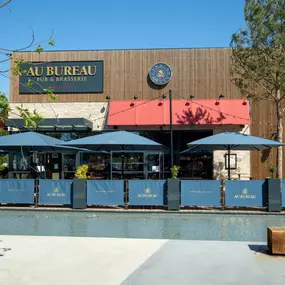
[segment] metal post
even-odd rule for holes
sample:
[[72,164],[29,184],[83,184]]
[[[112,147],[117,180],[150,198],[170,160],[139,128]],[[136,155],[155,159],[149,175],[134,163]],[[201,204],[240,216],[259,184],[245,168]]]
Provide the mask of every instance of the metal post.
[[170,118],[170,160],[171,164],[170,162],[170,167],[173,167],[174,163],[173,145],[173,136],[172,115],[172,90],[169,90],[169,100],[170,108],[169,110],[170,114],[169,112]]
[[230,161],[230,147],[228,147],[228,153],[227,151],[228,157],[228,180],[231,180],[231,176]]
[[122,178],[120,179],[124,180],[124,169],[125,155],[124,150],[125,152],[125,146],[121,146],[122,150],[121,158],[122,162],[122,173],[121,171],[122,175]]
[[35,197],[34,201],[35,203],[35,207],[38,207],[38,196],[39,190],[38,192],[39,188],[38,190],[39,186],[39,182],[38,175],[37,173],[34,186],[35,188]]
[[111,150],[110,157],[110,167],[109,172],[110,170],[110,177],[109,175],[111,181],[113,178],[112,172],[112,168],[113,160],[112,161],[113,156],[113,152]]
[[122,168],[121,172],[122,174],[122,178],[120,179],[124,180],[124,163],[125,159],[124,161],[125,155],[124,157],[124,153],[123,151],[121,156],[122,162]]

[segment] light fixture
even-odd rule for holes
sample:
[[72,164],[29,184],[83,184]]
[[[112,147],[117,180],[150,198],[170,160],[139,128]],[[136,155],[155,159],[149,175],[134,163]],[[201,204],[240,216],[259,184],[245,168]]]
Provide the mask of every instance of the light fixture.
[[275,141],[277,138],[277,132],[273,132],[271,135],[270,139],[273,139],[273,137]]
[[[218,97],[219,100],[225,98],[225,96],[222,92],[219,96],[219,99]],[[218,100],[217,101],[216,100],[215,105],[219,105],[220,104]]]
[[223,93],[219,95],[219,100],[225,98],[225,95]]

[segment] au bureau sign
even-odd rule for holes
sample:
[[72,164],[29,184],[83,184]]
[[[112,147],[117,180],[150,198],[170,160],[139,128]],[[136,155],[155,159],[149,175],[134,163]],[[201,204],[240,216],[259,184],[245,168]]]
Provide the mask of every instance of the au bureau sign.
[[76,61],[70,62],[63,62],[25,63],[21,66],[24,72],[20,76],[20,84],[19,88],[20,94],[45,94],[44,89],[51,88],[54,94],[63,93],[103,93],[104,69],[104,61]]

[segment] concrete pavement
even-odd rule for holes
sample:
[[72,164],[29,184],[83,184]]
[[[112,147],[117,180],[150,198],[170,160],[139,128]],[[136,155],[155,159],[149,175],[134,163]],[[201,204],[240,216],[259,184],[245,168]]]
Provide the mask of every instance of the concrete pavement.
[[285,257],[273,257],[264,253],[265,247],[263,243],[238,242],[165,240],[128,239],[85,238],[77,237],[44,237],[22,236],[0,236],[0,284],[11,285],[92,285],[128,285],[126,284],[137,285],[153,284],[157,285],[196,284],[203,285],[222,284],[242,284],[277,285],[285,283]]

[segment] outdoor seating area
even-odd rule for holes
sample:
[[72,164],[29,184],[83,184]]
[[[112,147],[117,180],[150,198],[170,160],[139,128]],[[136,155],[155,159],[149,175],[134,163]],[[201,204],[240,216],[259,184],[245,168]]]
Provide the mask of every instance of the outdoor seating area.
[[[169,180],[99,180],[77,179],[72,180],[32,179],[0,179],[0,205],[22,205],[45,206],[65,206],[77,209],[84,209],[88,207],[121,207],[126,209],[135,207],[158,208],[168,210],[179,210],[197,208],[238,209],[256,209],[269,211],[271,202],[270,195],[270,189],[268,180],[237,181],[199,180],[181,180],[177,189],[169,187]],[[280,212],[282,208],[285,208],[285,196],[280,193],[279,197],[274,199],[274,207],[272,212]],[[285,183],[283,180],[282,185],[282,194],[285,190]],[[173,209],[173,201],[176,206]]]
[[[271,211],[280,211],[285,205],[285,195],[281,195],[281,180],[279,185],[267,180],[232,180],[230,170],[228,166],[228,180],[183,179],[179,181],[179,177],[168,177],[163,168],[164,154],[169,153],[169,149],[154,141],[130,132],[122,131],[114,131],[65,142],[36,132],[29,132],[5,136],[0,138],[0,148],[5,152],[9,152],[9,162],[8,179],[0,179],[1,188],[0,204],[54,205],[61,205],[76,208],[76,197],[81,197],[80,208],[91,206],[148,207],[163,207],[169,210],[177,210],[189,207],[236,207],[245,208],[250,207],[267,208]],[[207,151],[222,150],[226,151],[229,159],[231,150],[262,150],[282,145],[278,142],[238,133],[226,132],[189,143],[187,152],[196,151]],[[79,177],[76,171],[86,163],[86,173]],[[285,185],[282,181],[282,189],[285,189]],[[20,170],[14,165],[20,165]],[[76,182],[81,179],[81,183]]]

